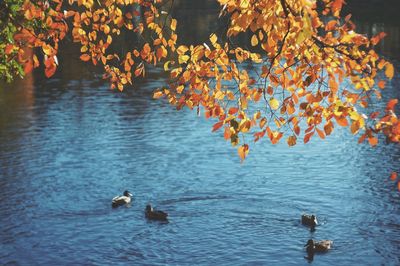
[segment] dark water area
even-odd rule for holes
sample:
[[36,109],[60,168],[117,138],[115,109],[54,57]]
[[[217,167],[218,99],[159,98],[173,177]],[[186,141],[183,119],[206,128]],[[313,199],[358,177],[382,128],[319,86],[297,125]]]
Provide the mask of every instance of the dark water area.
[[[221,132],[211,133],[212,122],[189,111],[176,111],[166,102],[152,99],[152,91],[165,83],[165,77],[157,69],[150,70],[150,78],[122,92],[109,91],[109,85],[100,80],[99,73],[66,54],[60,60],[64,64],[54,79],[46,80],[38,73],[0,89],[0,265],[311,265],[305,259],[304,245],[310,237],[334,240],[333,249],[327,254],[315,256],[312,265],[400,265],[400,194],[389,177],[391,171],[400,169],[400,151],[398,146],[381,144],[376,148],[357,144],[357,138],[346,129],[335,128],[334,134],[323,141],[316,138],[306,145],[288,147],[284,141],[277,145],[262,141],[253,146],[249,158],[241,164],[235,149],[224,141]],[[188,6],[174,14],[184,20],[181,25],[201,38],[216,27],[213,16],[219,13],[210,6]],[[150,222],[144,218],[144,207],[149,202],[170,214],[169,223]],[[400,70],[398,43],[391,33],[380,49]],[[134,195],[133,203],[127,207],[111,209],[111,198],[128,188]],[[383,29],[399,33],[399,25],[365,20],[358,24],[365,32]],[[305,212],[318,214],[321,225],[312,233],[300,224],[300,215]],[[397,73],[383,93],[384,100],[400,97],[400,77]],[[384,108],[377,101],[374,106]]]

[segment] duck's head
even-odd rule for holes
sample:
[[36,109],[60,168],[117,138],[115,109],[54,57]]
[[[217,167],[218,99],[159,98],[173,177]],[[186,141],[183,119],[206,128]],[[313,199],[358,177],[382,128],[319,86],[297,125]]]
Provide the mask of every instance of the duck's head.
[[124,196],[128,197],[132,197],[133,195],[127,190],[125,190],[123,194]]
[[313,246],[314,244],[314,240],[313,239],[309,239],[306,244],[307,245],[303,245],[306,247],[309,246]]
[[311,215],[312,223],[313,221],[314,225],[317,225],[318,223],[315,215]]
[[151,205],[152,204],[147,204],[146,207],[146,211],[152,211],[153,209]]

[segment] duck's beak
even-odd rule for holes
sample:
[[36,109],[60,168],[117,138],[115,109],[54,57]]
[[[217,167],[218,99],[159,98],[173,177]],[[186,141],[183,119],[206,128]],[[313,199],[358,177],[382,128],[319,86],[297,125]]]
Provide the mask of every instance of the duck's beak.
[[129,193],[127,194],[131,197],[133,197],[133,194]]

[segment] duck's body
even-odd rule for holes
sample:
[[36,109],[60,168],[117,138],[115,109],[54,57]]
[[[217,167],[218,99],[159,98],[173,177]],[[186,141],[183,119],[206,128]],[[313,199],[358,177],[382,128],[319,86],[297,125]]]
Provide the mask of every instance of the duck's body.
[[316,253],[323,253],[329,251],[332,247],[333,243],[334,242],[330,240],[326,240],[314,241],[313,239],[309,239],[306,245],[305,245],[307,253],[309,258],[312,258],[315,252]]
[[322,240],[320,241],[314,241],[314,246],[315,252],[326,252],[332,248],[333,242],[334,241],[328,240]]
[[112,199],[112,207],[115,208],[121,206],[122,206],[131,202],[131,200],[132,194],[128,191],[124,191],[124,194],[121,196],[117,196]]
[[317,219],[315,215],[310,215],[304,214],[301,216],[301,220],[302,224],[310,227],[312,231],[316,229],[315,228],[318,224],[318,223]]
[[168,214],[165,212],[157,210],[154,210],[152,206],[149,204],[146,206],[145,213],[146,218],[152,220],[167,221]]

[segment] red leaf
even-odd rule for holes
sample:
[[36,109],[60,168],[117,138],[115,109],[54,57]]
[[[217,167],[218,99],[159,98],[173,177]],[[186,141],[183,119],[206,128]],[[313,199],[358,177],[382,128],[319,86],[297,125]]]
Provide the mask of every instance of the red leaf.
[[221,121],[213,125],[213,126],[212,132],[214,132],[220,128],[221,128],[224,123],[223,122],[225,121]]
[[229,116],[230,115],[237,113],[238,109],[237,107],[231,107],[228,112]]
[[398,102],[398,99],[391,99],[387,104],[386,111],[390,111],[389,110],[393,111],[395,107]]
[[362,134],[360,138],[358,140],[359,145],[360,144],[364,142],[364,141],[367,136],[367,134]]
[[26,74],[30,73],[33,69],[33,62],[32,60],[28,60],[24,65],[24,73]]
[[370,117],[372,119],[374,119],[379,116],[379,112],[377,111],[372,113],[371,112]]

